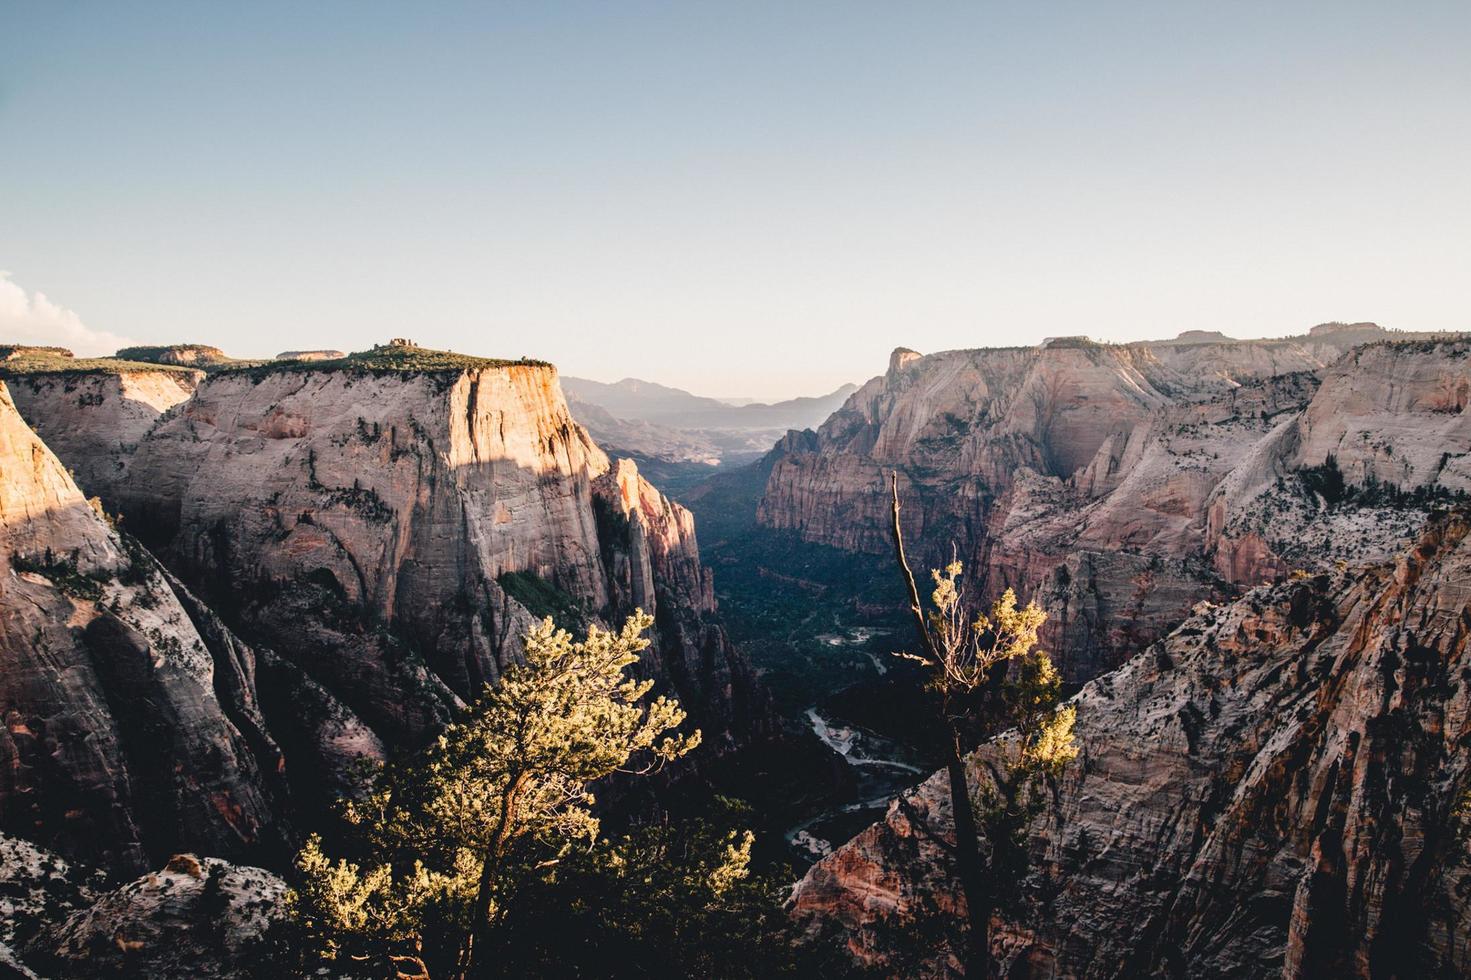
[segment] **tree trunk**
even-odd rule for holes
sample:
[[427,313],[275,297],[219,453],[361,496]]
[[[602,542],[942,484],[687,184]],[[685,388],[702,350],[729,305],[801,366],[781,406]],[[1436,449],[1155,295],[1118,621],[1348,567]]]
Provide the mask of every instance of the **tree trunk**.
[[[989,978],[991,964],[989,934],[992,902],[979,849],[978,835],[959,734],[948,720],[948,689],[942,688],[938,710],[940,725],[946,729],[945,747],[957,848],[957,866],[967,907],[967,931],[964,965],[965,976],[974,980]],[[943,684],[943,652],[932,635],[926,622],[916,582],[905,553],[900,516],[901,511],[896,472],[891,475],[891,514],[896,560],[900,568],[923,653],[933,669],[940,670]]]
[[505,846],[509,838],[519,796],[528,780],[528,773],[519,773],[510,780],[502,797],[498,819],[483,862],[469,929],[460,949],[458,980],[468,980],[472,974],[477,946],[483,946],[493,892]]
[[947,766],[955,828],[957,866],[967,909],[967,934],[964,965],[966,977],[981,980],[989,978],[991,970],[990,939],[990,924],[992,904],[979,848],[978,834],[965,766],[957,745],[952,744]]

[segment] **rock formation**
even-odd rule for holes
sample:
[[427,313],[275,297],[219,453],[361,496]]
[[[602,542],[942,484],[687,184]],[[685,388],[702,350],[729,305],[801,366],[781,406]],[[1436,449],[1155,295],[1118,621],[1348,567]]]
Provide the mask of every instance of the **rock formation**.
[[[624,462],[616,468],[570,417],[553,368],[533,362],[491,362],[398,345],[340,361],[292,362],[216,372],[149,430],[119,468],[95,474],[89,485],[203,602],[261,652],[256,676],[262,714],[292,763],[286,769],[305,799],[340,790],[353,757],[421,743],[518,655],[519,637],[536,616],[555,613],[562,621],[616,620],[640,605],[656,617],[655,651],[644,668],[682,700],[715,752],[733,745],[767,723],[750,671],[717,624],[708,574],[700,565],[690,514],[665,499]],[[106,433],[112,420],[99,412],[74,424]],[[302,713],[302,699],[323,709]]]
[[332,349],[321,349],[317,350],[304,350],[286,351],[276,355],[276,360],[294,360],[311,361],[334,360],[343,358],[347,356],[345,352]]
[[[880,556],[889,550],[886,475],[897,470],[905,503],[906,535],[930,566],[948,560],[953,545],[972,573],[971,588],[989,596],[1007,586],[1040,598],[1054,612],[1044,639],[1072,680],[1087,680],[1170,629],[1200,598],[1220,599],[1298,568],[1391,554],[1416,529],[1431,502],[1466,490],[1465,360],[1471,345],[1465,340],[1384,342],[1346,355],[1332,335],[1281,341],[1101,345],[1065,337],[1038,348],[947,352],[923,357],[900,348],[885,374],[864,386],[816,432],[791,433],[778,448],[758,514],[760,522],[813,542]],[[1316,470],[1336,460],[1353,492],[1329,501],[1312,486]]]
[[273,778],[280,759],[268,737],[250,729],[251,705],[224,675],[251,669],[251,651],[224,633],[202,637],[157,564],[141,547],[117,532],[90,506],[59,461],[23,422],[4,387],[0,384],[0,654],[6,667],[0,674],[0,761],[0,829],[115,870],[134,872],[181,844],[228,856],[258,855],[280,847],[283,832],[275,818]]
[[0,976],[10,980],[17,977],[30,978],[36,976],[22,961],[17,950],[24,949],[41,930],[91,903],[103,882],[101,874],[87,874],[58,855],[26,841],[0,834]]
[[115,356],[119,360],[205,368],[230,364],[237,361],[217,347],[199,344],[178,344],[157,346],[137,346],[120,349]]
[[[1465,902],[1471,871],[1455,814],[1471,783],[1471,721],[1466,693],[1471,657],[1471,518],[1464,511],[1435,518],[1399,560],[1352,571],[1333,571],[1258,588],[1226,606],[1203,606],[1168,636],[1076,696],[1081,756],[1062,778],[1054,804],[1035,826],[1033,870],[1018,901],[995,921],[994,942],[1006,976],[1175,976],[1208,977],[1447,976],[1471,972],[1471,907]],[[791,908],[812,942],[833,943],[892,974],[941,975],[951,970],[957,891],[953,879],[947,785],[941,772],[891,804],[886,817],[814,867],[795,889]]]
[[17,969],[73,978],[147,977],[189,979],[253,976],[252,966],[261,962],[266,931],[281,915],[285,886],[281,879],[264,870],[186,853],[173,855],[162,868],[109,891],[79,881],[79,870],[22,842],[0,839],[0,875],[17,886],[46,893],[46,900],[33,900],[17,910],[18,949],[25,961]]
[[[66,369],[67,364],[53,365],[54,370],[9,370],[0,362],[0,377],[6,378],[12,397],[26,419],[33,420],[50,448],[65,460],[80,485],[88,488],[110,486],[119,482],[133,449],[165,412],[188,398],[203,376],[200,371],[139,365],[134,367],[96,370]],[[107,425],[96,424],[99,417],[107,418]]]

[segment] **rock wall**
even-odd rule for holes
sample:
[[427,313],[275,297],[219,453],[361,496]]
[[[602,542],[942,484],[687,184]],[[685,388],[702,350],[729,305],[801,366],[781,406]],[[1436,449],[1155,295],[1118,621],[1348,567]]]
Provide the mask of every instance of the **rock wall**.
[[[199,371],[167,370],[128,370],[60,373],[11,374],[7,381],[16,406],[46,443],[68,465],[78,483],[92,495],[121,481],[131,452],[165,412],[187,399],[204,375]],[[99,416],[106,416],[106,425],[96,423]]]
[[671,501],[640,475],[632,460],[618,460],[593,483],[595,512],[598,516],[603,562],[613,599],[610,607],[615,619],[638,607],[654,614],[656,656],[645,664],[650,674],[672,690],[679,691],[693,718],[717,749],[731,748],[755,735],[776,734],[768,693],[757,682],[747,659],[732,645],[718,616],[711,571],[701,564],[692,513]]
[[89,505],[61,463],[23,422],[4,385],[0,383],[0,655],[6,667],[0,674],[0,829],[118,871],[135,871],[181,844],[229,856],[275,854],[286,834],[276,818],[278,752],[265,734],[250,727],[252,706],[224,673],[252,670],[252,652],[225,633],[201,636],[158,565],[142,548],[119,534]]
[[[1471,913],[1466,843],[1455,835],[1455,807],[1471,786],[1471,715],[1466,691],[1471,665],[1471,521],[1465,511],[1434,519],[1411,549],[1395,562],[1261,587],[1225,606],[1204,606],[1167,637],[1076,696],[1081,756],[1063,777],[1052,807],[1034,828],[1034,864],[1020,900],[994,921],[994,948],[1008,977],[1191,977],[1462,976],[1471,971]],[[892,803],[886,817],[813,868],[795,889],[791,909],[812,942],[836,944],[890,976],[953,974],[954,925],[963,900],[954,884],[948,790],[942,772]]]
[[[1040,348],[948,352],[926,356],[896,350],[887,373],[864,386],[816,432],[791,433],[778,448],[757,517],[763,525],[850,551],[885,556],[890,549],[887,474],[898,472],[906,533],[917,562],[936,567],[957,551],[968,567],[972,592],[989,596],[1008,586],[1046,602],[1054,613],[1043,638],[1071,680],[1086,681],[1169,630],[1198,599],[1221,599],[1294,570],[1393,554],[1423,521],[1430,504],[1464,490],[1468,479],[1467,340],[1380,343],[1339,358],[1341,348],[1319,342],[1172,343],[1112,346],[1067,341]],[[1301,475],[1334,453],[1351,485],[1424,489],[1419,498],[1361,492],[1326,501]]]
[[[420,743],[519,654],[519,637],[538,615],[614,621],[640,605],[656,617],[654,651],[643,668],[685,704],[715,752],[732,746],[769,723],[751,671],[719,626],[708,572],[700,565],[691,516],[661,496],[627,461],[614,467],[569,415],[552,367],[530,364],[393,370],[333,362],[225,371],[212,375],[143,437],[120,469],[96,475],[93,487],[201,600],[262,653],[256,678],[264,717],[287,749],[293,781],[303,798],[343,788],[352,757]],[[323,706],[308,726],[296,706],[302,701]],[[95,413],[82,423],[105,431],[109,417]]]

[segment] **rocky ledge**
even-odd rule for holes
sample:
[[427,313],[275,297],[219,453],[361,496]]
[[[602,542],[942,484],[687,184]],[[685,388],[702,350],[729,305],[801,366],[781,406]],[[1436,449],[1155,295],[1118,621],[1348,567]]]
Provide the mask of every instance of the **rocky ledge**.
[[[1057,787],[1054,804],[1034,828],[1034,864],[1020,900],[994,920],[994,947],[1006,976],[1184,976],[1199,977],[1450,976],[1471,971],[1471,908],[1464,900],[1471,874],[1456,812],[1471,785],[1471,700],[1471,518],[1463,511],[1435,517],[1399,560],[1356,570],[1327,572],[1257,589],[1224,606],[1203,606],[1165,638],[1076,696],[1081,754]],[[954,884],[948,790],[942,772],[892,803],[886,817],[815,866],[796,887],[790,907],[813,943],[837,945],[857,960],[892,974],[941,976],[954,973],[954,930],[962,900]]]

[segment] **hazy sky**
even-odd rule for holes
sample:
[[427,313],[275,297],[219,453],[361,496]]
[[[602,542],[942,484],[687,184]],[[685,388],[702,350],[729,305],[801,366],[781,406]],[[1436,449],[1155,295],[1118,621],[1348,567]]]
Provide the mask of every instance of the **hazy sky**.
[[139,342],[205,341],[245,355],[308,347],[359,349],[391,335],[484,355],[547,357],[568,373],[608,380],[634,375],[715,395],[783,396],[817,392],[879,373],[896,344],[925,350],[1033,342],[1055,333],[1135,340],[1200,327],[1248,337],[1294,332],[1327,319],[1369,319],[1410,330],[1471,326],[1471,2],[1249,2],[691,3],[77,3],[0,1],[0,270],[0,338],[50,336],[84,349]]

